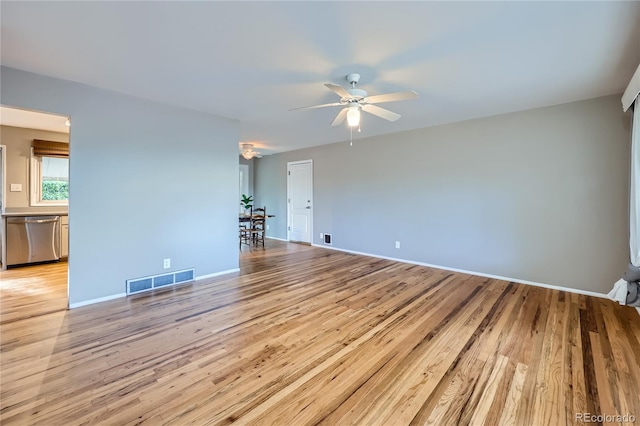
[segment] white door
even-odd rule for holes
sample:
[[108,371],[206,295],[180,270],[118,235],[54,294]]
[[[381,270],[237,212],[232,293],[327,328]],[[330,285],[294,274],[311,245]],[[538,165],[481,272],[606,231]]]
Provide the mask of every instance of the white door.
[[288,240],[293,241],[311,243],[313,202],[312,195],[312,160],[293,162],[287,163],[287,175],[288,211]]

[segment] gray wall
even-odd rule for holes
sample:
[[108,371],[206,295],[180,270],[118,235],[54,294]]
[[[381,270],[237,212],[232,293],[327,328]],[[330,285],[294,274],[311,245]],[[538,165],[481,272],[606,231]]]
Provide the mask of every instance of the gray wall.
[[[320,244],[319,232],[332,233],[334,247],[483,273],[597,292],[608,292],[628,261],[628,191],[630,143],[630,117],[622,113],[618,95],[354,141],[353,148],[346,142],[268,156],[256,161],[256,191],[260,204],[265,203],[276,216],[271,222],[270,236],[286,239],[286,162],[313,158],[314,176],[314,243]],[[394,249],[395,241],[401,241],[401,249]]]
[[4,105],[71,116],[70,151],[70,252],[69,291],[71,304],[124,293],[126,279],[162,273],[163,258],[171,258],[171,271],[195,266],[197,275],[201,276],[237,268],[238,138],[238,122],[215,116],[144,100],[80,84],[2,67],[1,78],[1,98]]
[[[6,203],[5,208],[30,208],[29,200],[30,196],[30,169],[31,147],[34,139],[38,139],[61,142],[68,142],[69,138],[68,134],[55,132],[6,126],[0,126],[0,144],[6,145],[7,149],[6,154],[6,180],[5,185]],[[10,184],[22,184],[22,192],[10,192]],[[60,210],[64,210],[64,207],[59,207]]]

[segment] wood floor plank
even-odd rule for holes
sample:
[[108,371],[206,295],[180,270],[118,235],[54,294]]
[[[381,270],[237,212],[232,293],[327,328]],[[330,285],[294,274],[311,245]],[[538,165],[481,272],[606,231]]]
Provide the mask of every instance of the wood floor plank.
[[[550,310],[550,314],[547,318],[542,351],[539,357],[536,382],[536,398],[534,403],[532,420],[534,424],[548,424],[555,419],[563,419],[566,405],[564,400],[565,394],[562,388],[561,384],[566,366],[562,352],[566,338],[564,334],[564,297],[560,300],[564,293],[559,292],[552,295]],[[548,401],[554,401],[556,404],[548,404]]]
[[583,363],[584,362],[582,344],[582,336],[579,327],[581,326],[577,323],[578,329],[575,334],[577,334],[576,346],[572,346],[571,352],[572,379],[570,388],[572,393],[573,407],[572,413],[585,413],[589,412],[587,401],[588,397],[584,372]]
[[488,380],[487,385],[483,392],[481,397],[471,419],[471,424],[478,425],[493,424],[486,421],[489,414],[490,409],[498,391],[502,378],[507,370],[508,360],[506,357],[499,355],[498,359]]
[[516,425],[517,423],[516,416],[521,399],[523,385],[527,372],[527,366],[518,362],[514,372],[508,394],[505,400],[505,405],[496,414],[500,416],[500,421],[494,424],[507,425]]
[[537,415],[535,402],[539,399],[539,393],[542,390],[537,386],[538,372],[543,355],[544,339],[550,303],[554,293],[549,293],[539,288],[529,289],[528,294],[531,298],[535,297],[535,301],[530,308],[530,313],[534,315],[529,317],[525,324],[530,325],[528,332],[524,337],[525,339],[521,345],[523,349],[522,354],[516,359],[528,366],[526,375],[522,391],[522,398],[519,405],[516,424],[527,424],[533,420]]
[[639,401],[636,397],[640,391],[640,382],[634,379],[640,372],[640,365],[635,364],[629,353],[633,351],[628,341],[622,327],[619,327],[616,318],[614,306],[607,304],[601,304],[601,310],[608,333],[609,340],[611,345],[611,352],[612,360],[605,360],[608,362],[613,361],[614,367],[608,367],[613,369],[614,377],[621,385],[617,384],[615,385],[619,403],[617,412],[620,414],[627,413],[635,413],[640,411]]
[[634,309],[591,297],[267,239],[265,248],[244,247],[240,253],[240,272],[199,282],[66,311],[66,263],[3,271],[0,277],[0,422],[4,425],[125,425],[320,424],[415,425],[502,424],[576,424],[576,413],[640,415],[640,318]]

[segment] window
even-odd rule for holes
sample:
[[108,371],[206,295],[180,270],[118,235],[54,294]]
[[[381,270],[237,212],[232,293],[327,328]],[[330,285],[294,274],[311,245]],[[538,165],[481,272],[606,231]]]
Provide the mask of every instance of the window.
[[68,205],[69,191],[69,168],[68,145],[63,143],[34,140],[31,156],[31,206],[46,205]]

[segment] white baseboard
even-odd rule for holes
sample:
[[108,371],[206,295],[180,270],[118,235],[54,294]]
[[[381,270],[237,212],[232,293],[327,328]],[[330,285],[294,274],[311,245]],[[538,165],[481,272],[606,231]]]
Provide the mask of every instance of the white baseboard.
[[282,241],[287,242],[289,242],[289,240],[275,237],[269,236],[265,236],[265,238],[270,239]]
[[478,276],[529,285],[563,291],[596,297],[608,299],[606,294],[584,290],[536,282],[500,276],[455,268],[403,259],[378,255],[362,252],[338,248],[331,246],[312,244],[315,247],[328,249],[366,256],[394,261],[428,267]]
[[[126,292],[118,294],[108,296],[75,303],[69,304],[69,309],[72,309],[84,306],[107,301],[127,296]],[[196,281],[206,279],[239,271],[239,268],[235,268],[233,269],[227,270],[219,272],[201,276],[195,278]]]
[[233,268],[235,269],[231,269],[214,273],[195,277],[196,282],[197,281],[201,280],[215,277],[232,273],[237,272],[241,271],[240,270],[239,268]]
[[72,309],[84,306],[102,302],[108,301],[119,298],[125,297],[128,295],[125,293],[119,293],[121,294],[117,294],[103,297],[89,300],[75,303],[70,303],[69,305],[69,309]]

